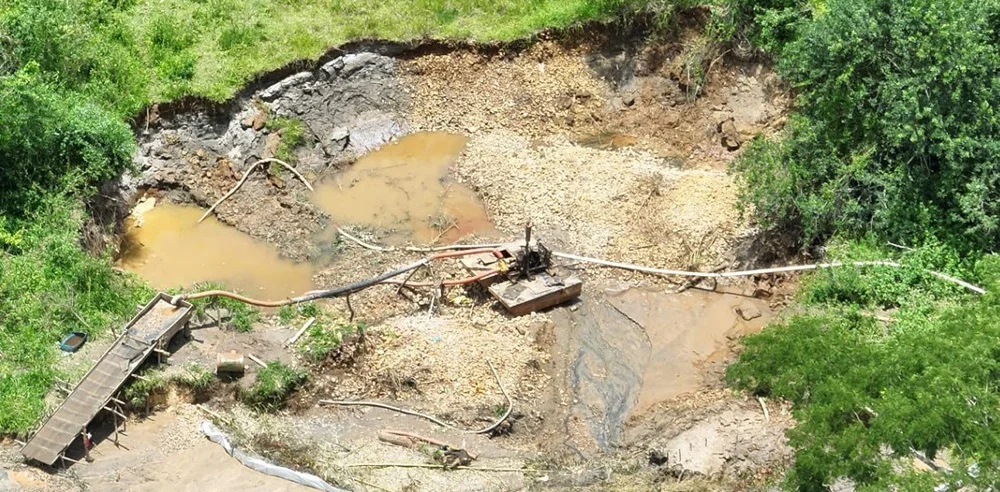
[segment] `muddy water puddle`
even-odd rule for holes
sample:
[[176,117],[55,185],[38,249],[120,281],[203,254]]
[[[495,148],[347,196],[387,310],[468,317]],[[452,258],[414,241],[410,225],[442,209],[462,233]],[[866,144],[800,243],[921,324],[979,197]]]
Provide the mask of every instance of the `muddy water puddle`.
[[[760,300],[725,294],[692,290],[678,294],[655,290],[634,288],[616,292],[609,291],[595,297],[584,297],[577,310],[559,309],[552,312],[556,340],[551,350],[558,382],[573,398],[572,417],[587,423],[592,440],[601,450],[621,444],[628,419],[643,414],[660,403],[667,402],[718,384],[720,364],[731,355],[732,339],[761,330],[770,317],[767,304]],[[760,316],[747,321],[737,311],[737,307],[746,312],[759,311]],[[575,445],[586,446],[586,441],[574,438]]]
[[453,241],[472,233],[488,236],[496,233],[481,202],[472,190],[461,184],[447,180],[449,167],[455,163],[465,147],[468,139],[461,135],[438,132],[423,132],[408,135],[363,157],[344,171],[325,179],[316,189],[315,202],[328,214],[335,225],[358,225],[392,232],[385,241],[398,244],[405,241],[424,242],[436,241],[443,242]]
[[158,289],[181,287],[189,288],[196,283],[209,281],[220,282],[256,298],[279,299],[301,294],[313,288],[311,265],[299,264],[281,258],[275,248],[256,241],[247,235],[221,223],[212,216],[199,224],[195,223],[204,211],[195,207],[166,203],[143,207],[141,218],[128,218],[125,246],[119,263],[122,267],[141,276]]
[[[642,371],[642,380],[633,414],[642,413],[654,405],[697,390],[705,384],[708,366],[725,361],[730,354],[730,340],[762,329],[770,317],[767,303],[758,299],[694,290],[679,294],[666,294],[662,292],[640,289],[630,289],[620,294],[609,296],[608,300],[615,308],[643,329],[648,340],[649,348],[648,361]],[[739,314],[738,309],[748,312],[756,311],[760,316],[747,321]]]

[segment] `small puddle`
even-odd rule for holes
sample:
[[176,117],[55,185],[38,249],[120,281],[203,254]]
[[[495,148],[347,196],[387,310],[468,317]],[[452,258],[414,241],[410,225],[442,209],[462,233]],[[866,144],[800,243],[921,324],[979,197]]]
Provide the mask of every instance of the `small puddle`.
[[408,240],[417,242],[452,241],[471,233],[490,235],[496,232],[481,202],[473,191],[464,185],[447,180],[448,169],[457,159],[466,146],[467,138],[461,135],[438,132],[422,132],[408,135],[363,157],[346,170],[323,180],[314,193],[315,202],[331,216],[334,224],[367,226],[394,232],[385,241],[397,244]]
[[211,217],[196,225],[197,219],[204,213],[201,208],[166,203],[144,208],[140,220],[128,218],[125,244],[119,263],[122,267],[141,276],[157,289],[180,287],[188,288],[196,283],[208,281],[220,282],[237,289],[252,297],[267,299],[279,299],[301,294],[313,288],[311,265],[299,264],[280,258],[275,248],[259,242]]

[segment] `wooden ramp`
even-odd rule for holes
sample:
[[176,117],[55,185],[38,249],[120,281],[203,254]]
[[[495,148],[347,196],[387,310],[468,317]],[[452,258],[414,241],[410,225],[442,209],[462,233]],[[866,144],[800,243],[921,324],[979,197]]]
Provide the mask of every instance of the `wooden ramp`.
[[123,333],[96,363],[53,414],[49,417],[21,450],[25,457],[49,465],[55,463],[89,423],[107,406],[115,394],[133,373],[155,349],[161,350],[177,332],[184,328],[192,313],[191,304],[182,301],[176,306],[170,304],[168,295],[159,292],[126,326]]

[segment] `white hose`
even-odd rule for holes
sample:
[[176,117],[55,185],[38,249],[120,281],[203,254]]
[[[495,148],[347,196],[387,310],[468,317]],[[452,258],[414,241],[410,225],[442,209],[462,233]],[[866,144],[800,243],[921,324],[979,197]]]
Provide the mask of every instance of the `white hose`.
[[[553,252],[552,255],[560,258],[591,263],[616,268],[655,274],[686,277],[721,278],[758,275],[762,274],[803,271],[833,268],[847,266],[861,267],[872,266],[885,266],[897,268],[906,268],[902,264],[889,261],[871,261],[839,262],[779,267],[753,270],[715,273],[711,272],[698,272],[660,269],[630,264],[613,262],[561,252]],[[943,280],[953,283],[979,294],[984,294],[987,292],[982,288],[946,274],[926,269],[919,269]]]

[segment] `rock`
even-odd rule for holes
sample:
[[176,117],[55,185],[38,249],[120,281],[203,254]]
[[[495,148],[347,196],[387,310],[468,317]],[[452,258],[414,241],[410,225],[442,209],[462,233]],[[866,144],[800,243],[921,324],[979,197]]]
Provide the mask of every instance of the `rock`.
[[717,132],[721,135],[720,142],[723,147],[730,151],[738,150],[741,146],[740,138],[733,119],[731,118],[717,124]]
[[569,110],[573,106],[574,102],[574,98],[569,96],[564,96],[559,99],[557,103],[557,107],[562,110]]
[[735,310],[744,320],[749,321],[758,318],[762,316],[762,314],[758,308],[752,304],[748,304],[739,305]]
[[255,131],[259,131],[264,128],[267,120],[267,114],[262,111],[258,111],[253,117],[251,124],[251,128]]
[[295,86],[310,80],[314,77],[311,72],[300,72],[274,84],[263,90],[258,93],[259,98],[266,101],[272,101],[280,96],[289,89]]
[[668,456],[664,454],[664,453],[657,449],[650,449],[648,456],[649,464],[656,466],[660,466],[666,464],[668,461]]
[[392,118],[385,115],[373,112],[366,117],[360,117],[350,131],[347,149],[355,155],[363,155],[406,133],[406,129],[398,122]]
[[191,189],[190,194],[191,198],[194,203],[200,206],[206,207],[210,205],[208,197],[204,192],[198,189]]
[[275,157],[278,146],[280,142],[280,134],[276,133],[270,133],[267,137],[265,143],[264,149],[262,152],[262,158],[271,158]]
[[320,70],[329,78],[338,72],[344,67],[345,63],[343,57],[339,57],[321,66]]
[[379,56],[373,53],[360,53],[358,54],[350,54],[343,57],[342,56],[344,65],[340,71],[340,75],[345,78],[349,77],[353,74],[361,69],[365,66],[375,61]]
[[389,59],[373,53],[367,53],[350,54],[339,57],[321,66],[320,70],[324,73],[328,79],[336,75],[342,78],[348,78],[365,67]]
[[348,129],[344,128],[335,128],[332,132],[329,138],[329,143],[330,147],[338,150],[339,151],[345,149],[349,143],[350,133]]

